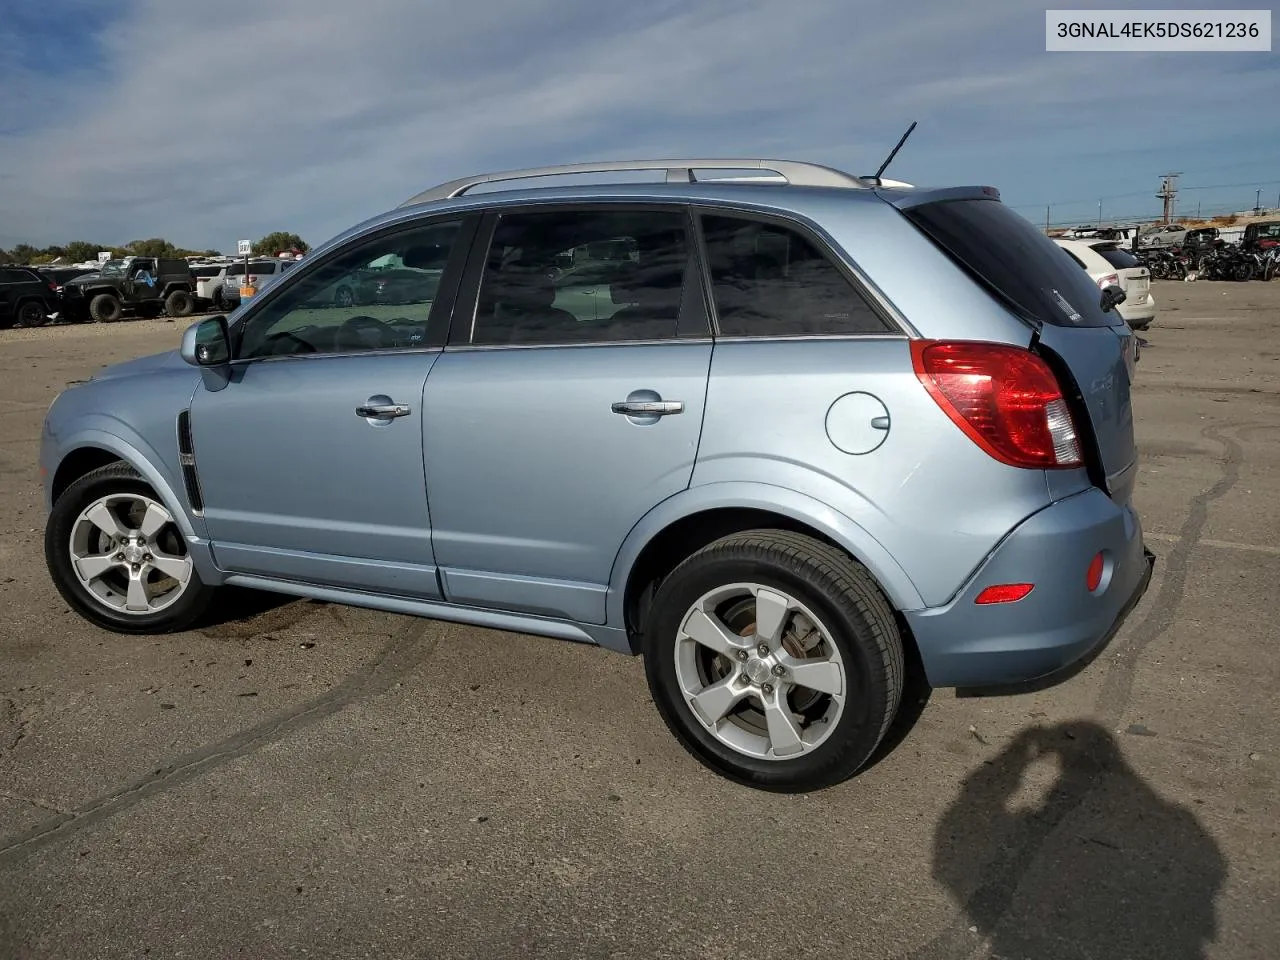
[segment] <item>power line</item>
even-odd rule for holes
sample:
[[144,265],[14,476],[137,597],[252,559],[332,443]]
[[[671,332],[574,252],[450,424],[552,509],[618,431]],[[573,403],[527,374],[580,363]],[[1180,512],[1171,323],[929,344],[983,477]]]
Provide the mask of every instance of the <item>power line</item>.
[[[1280,184],[1280,180],[1259,180],[1245,183],[1191,186],[1178,186],[1179,192],[1225,189],[1234,189],[1255,188]],[[1050,202],[1049,206],[1066,206],[1088,204],[1094,204],[1101,200],[1109,200],[1148,195],[1148,190],[1139,190],[1125,193],[1099,196],[1076,200],[1062,200]],[[1030,203],[1014,206],[1013,209],[1037,209],[1045,205],[1044,203]]]

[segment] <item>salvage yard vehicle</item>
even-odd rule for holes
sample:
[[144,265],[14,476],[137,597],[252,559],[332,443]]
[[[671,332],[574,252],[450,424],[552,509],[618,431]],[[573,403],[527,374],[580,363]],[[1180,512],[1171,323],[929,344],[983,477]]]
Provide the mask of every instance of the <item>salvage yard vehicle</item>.
[[186,261],[180,258],[129,257],[104,262],[100,270],[69,280],[62,287],[60,314],[73,321],[115,322],[127,315],[158,317],[162,312],[172,317],[187,317],[194,311],[195,280]]
[[41,326],[48,322],[50,315],[56,313],[58,307],[56,283],[33,268],[15,265],[0,265],[0,329],[16,326],[23,327]]
[[1156,311],[1155,300],[1150,291],[1151,274],[1147,266],[1128,252],[1118,247],[1115,242],[1099,240],[1068,240],[1059,238],[1054,241],[1079,266],[1087,272],[1091,280],[1101,289],[1109,285],[1116,285],[1125,292],[1125,299],[1115,308],[1134,330],[1146,330],[1152,322]]
[[[581,164],[470,177],[432,188],[332,239],[229,316],[206,318],[186,330],[180,350],[113,365],[59,394],[45,417],[40,453],[48,571],[64,600],[89,621],[121,634],[178,631],[197,623],[224,584],[595,644],[642,657],[656,709],[686,750],[718,774],[763,790],[815,790],[855,775],[882,743],[908,688],[920,683],[978,693],[1015,692],[1059,683],[1099,654],[1147,588],[1153,564],[1132,499],[1138,465],[1130,390],[1137,339],[1115,307],[1115,287],[1100,288],[990,187],[919,188],[796,161],[691,159]],[[417,295],[393,304],[346,306],[317,295],[391,257],[425,277]],[[610,280],[609,310],[599,298],[560,297],[555,283],[571,251],[597,242],[635,251]],[[782,183],[699,180],[699,171],[772,171]],[[648,170],[663,183],[590,183],[590,174]],[[521,182],[571,174],[586,182],[552,187]]]

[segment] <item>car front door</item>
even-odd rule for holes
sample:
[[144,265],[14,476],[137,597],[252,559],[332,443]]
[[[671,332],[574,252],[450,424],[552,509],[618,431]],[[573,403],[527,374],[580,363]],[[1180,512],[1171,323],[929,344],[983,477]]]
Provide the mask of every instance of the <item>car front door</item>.
[[228,572],[421,598],[439,597],[423,464],[423,386],[445,340],[451,298],[437,296],[436,284],[424,283],[416,300],[395,306],[352,307],[317,301],[316,293],[391,252],[424,267],[446,265],[444,291],[459,271],[473,222],[454,218],[395,228],[357,240],[293,271],[242,316],[232,328],[233,360],[228,379],[207,373],[190,409],[194,456],[207,532],[219,567]]
[[[697,453],[712,347],[688,213],[678,206],[563,206],[552,210],[510,209],[486,219],[455,313],[448,345],[427,379],[424,405],[427,484],[431,500],[434,550],[449,601],[603,624],[607,586],[615,557],[628,532],[655,505],[688,487]],[[603,320],[559,309],[553,268],[557,254],[581,244],[622,236],[638,241],[639,259],[616,300],[637,303]]]

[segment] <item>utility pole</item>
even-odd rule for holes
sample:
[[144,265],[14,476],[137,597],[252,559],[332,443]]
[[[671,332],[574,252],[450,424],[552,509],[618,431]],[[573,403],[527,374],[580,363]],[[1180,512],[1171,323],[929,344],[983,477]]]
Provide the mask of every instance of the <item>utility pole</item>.
[[1256,192],[1255,204],[1254,213],[1261,213],[1260,196],[1261,192],[1260,187]]
[[1101,228],[1102,224],[1102,201],[1103,200],[1099,199],[1098,204],[1098,227]]
[[1176,179],[1181,173],[1170,173],[1161,175],[1162,181],[1160,190],[1155,197],[1163,200],[1163,223],[1167,225],[1171,222],[1173,216],[1174,204],[1177,193]]
[[1046,210],[1045,231],[1048,235],[1050,228],[1050,205],[1046,205]]

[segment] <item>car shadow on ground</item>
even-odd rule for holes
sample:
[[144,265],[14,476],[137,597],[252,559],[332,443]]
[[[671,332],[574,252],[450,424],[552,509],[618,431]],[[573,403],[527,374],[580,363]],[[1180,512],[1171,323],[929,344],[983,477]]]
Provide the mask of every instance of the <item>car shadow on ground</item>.
[[998,756],[970,775],[935,830],[933,876],[961,903],[970,925],[969,934],[986,940],[992,957],[1046,960],[1100,958],[1180,960],[1204,957],[1218,930],[1215,900],[1226,879],[1227,865],[1218,845],[1191,811],[1160,798],[1127,764],[1110,732],[1094,722],[1080,721],[1023,730]]

